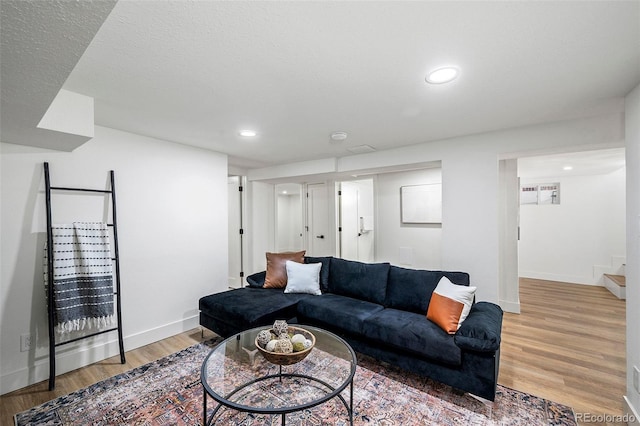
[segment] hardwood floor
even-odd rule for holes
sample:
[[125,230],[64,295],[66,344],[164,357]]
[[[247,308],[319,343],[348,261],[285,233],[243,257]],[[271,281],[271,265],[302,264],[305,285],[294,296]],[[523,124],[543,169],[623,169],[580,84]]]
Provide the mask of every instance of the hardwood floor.
[[[616,298],[604,288],[526,279],[520,280],[521,315],[505,313],[503,325],[499,384],[572,406],[577,413],[622,415],[622,397],[626,390],[625,379],[625,301]],[[119,364],[118,356],[57,377],[56,390],[49,392],[45,381],[0,397],[0,425],[13,425],[12,417],[16,413],[182,349],[203,340],[198,328],[153,344],[128,352],[126,365]],[[205,340],[213,335],[207,331]]]
[[521,315],[504,313],[499,380],[502,385],[572,406],[576,413],[623,415],[623,396],[626,392],[626,332],[625,301],[617,298],[603,287],[589,286],[528,279],[520,279]]
[[71,372],[56,376],[56,389],[48,392],[48,381],[44,381],[16,391],[0,396],[0,425],[14,425],[13,416],[17,413],[108,378],[144,364],[148,363],[215,336],[211,331],[205,331],[204,339],[201,338],[201,332],[198,328],[131,351],[126,352],[126,363],[121,365],[119,355]]

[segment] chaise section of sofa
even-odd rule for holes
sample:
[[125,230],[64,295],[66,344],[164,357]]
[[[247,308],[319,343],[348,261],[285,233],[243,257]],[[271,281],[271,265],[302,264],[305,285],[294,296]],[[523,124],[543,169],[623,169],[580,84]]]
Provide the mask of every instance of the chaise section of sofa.
[[441,279],[445,278],[455,285],[469,286],[469,274],[461,272],[413,270],[382,263],[369,264],[330,257],[306,257],[305,263],[322,263],[319,279],[322,295],[286,293],[281,289],[263,289],[265,271],[247,277],[248,287],[207,296],[200,300],[200,317],[202,325],[225,337],[249,328],[271,324],[277,318],[321,327],[340,335],[351,344],[354,350],[489,400],[494,400],[499,368],[499,353],[503,312],[495,303],[481,302],[472,304],[468,317],[454,334],[449,334],[426,317],[433,294]]
[[[297,304],[300,300],[315,297],[309,294],[293,293],[284,293],[282,289],[270,288],[263,288],[266,277],[266,270],[247,276],[248,287],[230,290],[205,296],[199,300],[200,320],[200,325],[223,337],[228,337],[248,329],[272,324],[277,319],[283,319],[294,323],[297,311]],[[323,292],[327,290],[329,278],[329,266],[331,257],[305,257],[305,263],[321,263],[320,286]]]
[[306,294],[286,294],[280,289],[270,289],[246,287],[206,296],[199,299],[200,319],[200,324],[221,336],[227,337],[247,329],[272,324],[277,319],[285,319],[290,320],[296,316],[298,302],[302,300],[313,296]]

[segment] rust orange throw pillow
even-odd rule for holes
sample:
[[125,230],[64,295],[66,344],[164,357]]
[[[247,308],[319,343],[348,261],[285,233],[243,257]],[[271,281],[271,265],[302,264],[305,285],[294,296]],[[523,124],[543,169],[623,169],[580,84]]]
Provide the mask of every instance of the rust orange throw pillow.
[[462,323],[468,315],[472,305],[476,287],[472,287],[453,284],[447,277],[442,277],[433,293],[428,307],[427,318],[436,324],[449,334],[455,334]]
[[300,263],[304,263],[304,257],[306,250],[296,252],[266,253],[266,260],[267,264],[266,269],[266,276],[263,288],[285,288],[287,284],[286,261],[288,260]]

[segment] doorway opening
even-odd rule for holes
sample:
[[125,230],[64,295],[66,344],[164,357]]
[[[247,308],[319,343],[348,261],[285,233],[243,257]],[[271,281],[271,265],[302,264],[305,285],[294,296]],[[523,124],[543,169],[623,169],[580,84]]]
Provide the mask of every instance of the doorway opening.
[[[520,225],[519,254],[519,275],[523,277],[588,285],[604,285],[604,274],[619,274],[625,262],[626,250],[626,177],[624,148],[611,149],[522,158],[518,159],[518,174],[520,181],[519,221]],[[524,192],[531,193],[537,188],[537,199],[523,197]]]
[[519,312],[519,295],[518,280],[522,278],[596,286],[603,286],[607,275],[623,275],[626,252],[625,210],[626,194],[625,157],[624,148],[522,157],[500,161],[501,200],[500,305],[510,312]]

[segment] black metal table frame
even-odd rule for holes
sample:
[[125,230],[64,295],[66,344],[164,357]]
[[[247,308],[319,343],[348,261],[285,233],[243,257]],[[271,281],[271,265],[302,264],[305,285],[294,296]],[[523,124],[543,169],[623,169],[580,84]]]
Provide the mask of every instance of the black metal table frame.
[[[201,369],[201,382],[203,386],[203,426],[210,426],[219,410],[224,406],[242,412],[271,415],[279,413],[282,417],[282,425],[286,425],[286,414],[303,410],[320,405],[336,397],[340,399],[347,410],[349,418],[350,425],[353,425],[353,381],[356,369],[353,367],[349,377],[340,387],[335,388],[324,381],[314,377],[306,375],[291,373],[282,374],[282,366],[279,366],[279,373],[269,375],[252,380],[236,388],[227,395],[223,397],[217,395],[214,391],[209,388],[206,378],[206,367],[210,356],[217,350],[214,348],[207,357],[203,363]],[[259,382],[277,378],[281,381],[283,377],[286,378],[301,378],[319,383],[332,391],[320,398],[314,401],[300,405],[283,408],[255,408],[237,404],[228,400],[232,396],[247,387]],[[218,404],[208,419],[207,417],[207,395],[211,396]],[[351,352],[353,363],[357,365],[357,359],[355,353],[351,347],[341,338],[332,333],[322,330],[324,332],[332,335],[343,343]],[[350,388],[350,400],[348,405],[341,393],[348,385]],[[234,336],[226,340],[231,340]]]

